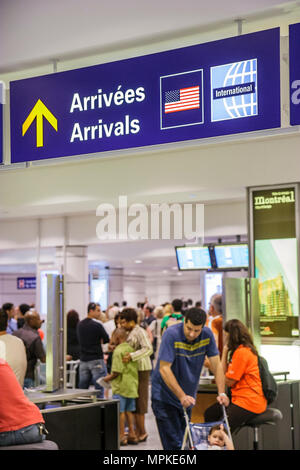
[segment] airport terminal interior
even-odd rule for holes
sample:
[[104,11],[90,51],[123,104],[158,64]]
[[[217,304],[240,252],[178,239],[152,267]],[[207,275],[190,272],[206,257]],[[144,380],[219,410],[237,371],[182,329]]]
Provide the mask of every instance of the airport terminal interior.
[[[50,435],[46,440],[55,442],[60,450],[163,450],[151,402],[151,374],[145,428],[139,443],[121,445],[119,400],[113,399],[109,388],[100,400],[94,383],[84,389],[79,387],[79,360],[67,352],[67,313],[74,309],[83,322],[91,302],[102,309],[97,318],[111,339],[112,330],[104,326],[125,308],[135,309],[146,332],[147,306],[152,308],[156,324],[164,306],[179,298],[183,313],[199,306],[209,315],[214,294],[222,299],[222,323],[238,318],[247,328],[260,355],[266,359],[277,385],[277,398],[269,405],[281,415],[241,429],[232,437],[236,450],[300,450],[300,277],[300,178],[299,161],[300,133],[300,1],[265,0],[241,1],[199,0],[152,2],[133,0],[115,2],[60,0],[0,0],[0,307],[10,302],[16,308],[24,303],[41,317],[40,334],[46,361],[37,361],[32,385],[23,392],[40,409]],[[200,375],[191,422],[203,422],[205,409],[216,402],[218,394],[214,374],[206,363]],[[0,330],[0,362],[4,357]],[[157,333],[153,330],[147,339],[152,343]],[[3,424],[0,411],[0,450]],[[157,356],[151,360],[151,368],[156,364]]]

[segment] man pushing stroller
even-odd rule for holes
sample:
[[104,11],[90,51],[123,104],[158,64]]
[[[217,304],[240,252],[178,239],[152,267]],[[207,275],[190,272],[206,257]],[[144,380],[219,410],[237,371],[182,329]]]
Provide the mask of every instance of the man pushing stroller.
[[167,329],[163,335],[156,367],[152,377],[152,407],[155,417],[160,437],[164,450],[180,450],[182,443],[186,425],[183,408],[187,410],[189,416],[191,412],[191,408],[195,403],[199,380],[205,357],[209,358],[210,369],[215,377],[218,393],[217,401],[222,405],[228,406],[230,400],[225,393],[225,380],[218,349],[215,342],[214,336],[210,329],[204,326],[206,321],[206,314],[204,310],[197,308],[191,308],[186,313],[184,322],[175,325]]

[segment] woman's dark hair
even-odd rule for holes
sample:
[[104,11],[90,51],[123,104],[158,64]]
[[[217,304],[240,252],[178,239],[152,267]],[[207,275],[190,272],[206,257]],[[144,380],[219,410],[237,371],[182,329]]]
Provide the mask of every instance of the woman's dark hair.
[[15,304],[9,303],[5,303],[2,305],[2,309],[6,312],[12,309],[14,305]]
[[201,325],[204,326],[206,322],[207,317],[206,313],[203,309],[194,307],[188,309],[185,314],[185,319],[186,323],[189,319],[193,325],[197,325],[197,326]]
[[67,314],[67,326],[71,328],[76,328],[77,324],[79,321],[79,315],[76,310],[72,309]]
[[30,310],[30,306],[27,304],[20,304],[19,306],[19,310],[23,316]]
[[121,313],[120,312],[116,314],[114,318],[114,320],[116,328],[118,327],[118,323],[121,317]]
[[138,319],[137,313],[135,309],[131,308],[124,308],[120,314],[120,319],[123,319],[128,322],[133,321],[136,323],[137,323]]
[[231,360],[233,354],[237,348],[241,345],[248,347],[255,355],[259,355],[254,345],[252,337],[248,329],[240,320],[236,319],[231,320],[227,321],[224,327],[224,331],[229,334],[228,343],[228,348],[230,357],[228,358]]
[[6,312],[2,309],[0,309],[0,331],[6,331],[8,322],[8,316]]

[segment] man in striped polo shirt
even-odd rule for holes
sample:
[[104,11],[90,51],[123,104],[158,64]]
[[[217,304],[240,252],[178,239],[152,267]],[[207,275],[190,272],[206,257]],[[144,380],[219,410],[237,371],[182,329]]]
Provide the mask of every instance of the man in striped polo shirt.
[[205,325],[206,319],[206,314],[204,310],[196,308],[191,308],[186,312],[185,321],[169,327],[163,335],[156,367],[152,379],[152,407],[156,420],[161,440],[164,450],[180,450],[186,425],[183,413],[183,408],[187,409],[188,414],[192,413],[190,407],[194,406],[201,372],[205,357],[209,357],[210,369],[214,375],[218,391],[217,400],[228,407],[229,400],[225,393],[225,379],[218,351],[213,334]]

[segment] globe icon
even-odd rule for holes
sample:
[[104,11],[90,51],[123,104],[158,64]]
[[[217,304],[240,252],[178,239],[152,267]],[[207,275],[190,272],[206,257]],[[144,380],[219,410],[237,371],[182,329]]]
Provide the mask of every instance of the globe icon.
[[[252,59],[230,64],[230,66],[224,78],[223,86],[243,85],[248,84],[251,82],[257,83],[257,59]],[[226,97],[223,101],[224,106],[230,118],[237,118],[257,115],[257,93],[255,89],[255,93],[241,94],[237,96]]]

